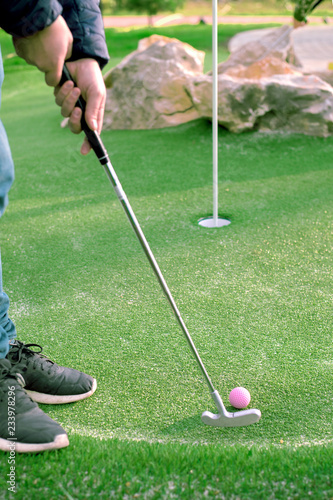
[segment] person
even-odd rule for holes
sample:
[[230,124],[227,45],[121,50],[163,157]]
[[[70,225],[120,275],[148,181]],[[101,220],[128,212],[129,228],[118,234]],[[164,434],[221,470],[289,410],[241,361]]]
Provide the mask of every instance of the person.
[[[69,119],[69,127],[73,133],[81,133],[81,111],[75,104],[81,92],[86,102],[85,120],[91,129],[100,132],[102,127],[106,92],[101,71],[109,58],[106,44],[102,17],[98,0],[4,0],[0,0],[0,26],[12,36],[14,46],[18,55],[44,73],[46,84],[54,87],[55,101],[61,108],[61,114]],[[97,384],[95,378],[74,369],[59,366],[42,354],[42,348],[37,344],[25,343],[17,338],[15,325],[8,315],[9,299],[3,289],[1,263],[0,259],[0,449],[4,451],[12,450],[14,446],[16,452],[35,452],[66,447],[69,443],[66,431],[39,408],[38,403],[56,404],[73,402],[89,397],[95,392]],[[4,127],[0,121],[0,217],[4,213],[8,200],[8,193],[14,178],[14,169],[10,148]],[[59,85],[65,60],[77,86],[71,80]],[[81,147],[81,154],[87,154],[91,148],[86,138]],[[0,89],[4,78],[2,61],[0,56]]]
[[302,27],[302,26],[306,25],[307,21],[307,15],[315,9],[323,0],[296,0],[296,4],[294,9],[293,18],[293,24],[294,28]]

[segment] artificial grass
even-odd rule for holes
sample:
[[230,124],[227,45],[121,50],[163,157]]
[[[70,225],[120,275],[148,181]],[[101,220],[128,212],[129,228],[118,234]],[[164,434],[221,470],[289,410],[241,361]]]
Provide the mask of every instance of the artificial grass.
[[[10,194],[10,205],[0,224],[4,287],[11,299],[11,313],[22,341],[42,343],[48,355],[69,366],[75,366],[97,377],[99,386],[94,397],[74,405],[42,408],[68,430],[72,447],[52,454],[17,457],[17,497],[58,498],[197,498],[303,498],[312,492],[312,498],[329,498],[333,493],[330,472],[332,460],[332,387],[331,297],[332,139],[296,135],[247,133],[238,136],[219,130],[219,182],[221,214],[233,222],[227,228],[210,230],[199,227],[196,220],[212,211],[211,124],[201,120],[174,128],[146,131],[110,131],[102,134],[112,161],[207,368],[224,401],[234,386],[245,385],[252,394],[251,406],[259,408],[264,416],[258,425],[236,429],[214,429],[201,425],[200,415],[205,409],[216,411],[195,362],[100,165],[93,155],[83,159],[78,152],[81,139],[60,128],[60,117],[41,75],[25,66],[15,67],[9,59],[1,113],[11,142],[16,168],[16,181]],[[0,476],[0,485],[6,490],[6,475]],[[7,467],[4,454],[2,471]]]
[[283,444],[273,447],[259,449],[255,446],[249,448],[238,444],[232,447],[221,445],[201,446],[195,443],[188,445],[177,443],[154,443],[113,440],[97,440],[92,438],[73,436],[71,440],[71,451],[65,450],[33,456],[17,456],[17,465],[20,472],[20,491],[15,495],[0,494],[0,498],[28,498],[32,493],[37,498],[44,500],[103,498],[130,499],[134,498],[155,499],[200,499],[205,498],[228,499],[289,499],[301,498],[328,499],[332,497],[333,489],[331,470],[333,455],[332,447],[304,447],[293,449]]

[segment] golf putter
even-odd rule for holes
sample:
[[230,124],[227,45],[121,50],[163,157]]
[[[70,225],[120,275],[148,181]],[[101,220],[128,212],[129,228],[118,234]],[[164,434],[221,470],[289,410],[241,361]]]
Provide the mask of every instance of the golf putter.
[[[186,339],[208,386],[212,397],[218,409],[218,415],[207,411],[202,414],[202,421],[208,425],[222,427],[229,427],[246,426],[259,421],[261,414],[260,410],[252,409],[231,413],[226,410],[219,394],[215,389],[199,355],[165,280],[152,252],[140,226],[108,156],[108,154],[102,142],[98,133],[90,129],[87,124],[84,115],[86,105],[84,100],[81,95],[76,104],[82,111],[82,118],[81,125],[99,161],[103,167],[125,212],[132,227],[142,247],[166,297],[185,336]],[[75,83],[65,64],[64,67],[60,85],[69,80]]]

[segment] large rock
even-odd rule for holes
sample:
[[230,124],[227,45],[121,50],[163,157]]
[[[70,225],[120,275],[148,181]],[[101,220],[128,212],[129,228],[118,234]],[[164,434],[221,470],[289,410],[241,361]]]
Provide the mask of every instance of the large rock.
[[[223,73],[229,68],[240,64],[247,66],[268,56],[281,60],[300,67],[301,65],[296,57],[291,36],[293,31],[292,26],[284,25],[278,28],[272,28],[260,30],[252,30],[249,32],[241,32],[235,35],[229,43],[228,47],[230,51],[230,55],[226,62],[219,64],[219,73]],[[251,39],[251,32],[253,35],[253,39]]]
[[224,71],[224,74],[231,76],[235,78],[240,78],[253,79],[257,80],[279,74],[296,74],[301,75],[301,72],[298,71],[291,67],[288,63],[273,56],[270,55],[247,66],[240,64],[229,67]]
[[[304,74],[291,61],[295,62],[290,36],[290,27],[285,26],[268,31],[261,39],[234,49],[228,61],[219,65],[218,86],[218,123],[233,132],[240,132],[251,129],[262,130],[278,130],[324,136],[333,135],[333,87],[317,76]],[[190,46],[174,39],[154,35],[141,41],[137,50],[128,56],[106,75],[107,99],[104,128],[115,129],[145,129],[166,127],[176,125],[202,117],[212,119],[212,74],[203,74],[204,53],[196,50]]]
[[105,76],[105,81],[107,89],[107,97],[104,129],[146,129],[172,126],[199,118],[199,114],[186,90],[192,78],[203,73],[204,52],[196,50],[189,45],[174,39],[154,35],[147,39],[141,40],[138,49],[128,56]]
[[[218,123],[233,132],[241,132],[252,129],[264,131],[277,130],[321,136],[327,136],[333,134],[333,88],[316,76],[305,76],[295,73],[288,74],[277,74],[269,77],[259,78],[236,78],[225,74],[219,75],[218,86]],[[209,119],[212,115],[212,105],[211,92],[212,84],[210,75],[203,75],[193,79],[188,90],[200,115]]]
[[[264,131],[277,130],[323,136],[327,136],[333,134],[333,88],[327,83],[317,76],[303,74],[294,52],[291,35],[292,28],[287,25],[280,28],[266,30],[265,35],[243,45],[237,43],[237,34],[228,60],[218,66],[218,119],[219,123],[234,133],[252,129]],[[189,91],[200,115],[208,118],[212,116],[212,76],[208,74],[192,80]]]
[[[325,70],[327,71],[323,71],[310,73],[308,74],[313,74],[317,76],[322,80],[326,82],[333,87],[333,70]],[[305,74],[307,74],[306,72]]]

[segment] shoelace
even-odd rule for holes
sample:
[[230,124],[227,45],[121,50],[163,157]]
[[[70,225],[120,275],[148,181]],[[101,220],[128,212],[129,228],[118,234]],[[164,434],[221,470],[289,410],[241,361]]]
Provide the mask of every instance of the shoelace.
[[[25,386],[25,381],[23,377],[20,373],[17,372],[16,368],[12,366],[11,368],[3,367],[0,368],[0,381],[5,378],[10,377],[16,380],[22,388]],[[0,392],[6,392],[6,388],[2,387],[2,389],[0,384]]]
[[[37,354],[38,355],[33,364],[34,367],[37,363],[39,361],[42,370],[44,370],[43,364],[49,363],[52,365],[55,363],[49,359],[42,353],[43,349],[40,345],[31,343],[32,344],[25,344],[19,341],[15,341],[13,345],[10,350],[10,359],[13,364],[19,364],[21,361],[24,355],[29,357],[33,356]],[[38,351],[30,349],[32,347],[36,347],[40,349]],[[50,366],[47,367],[50,368]]]

